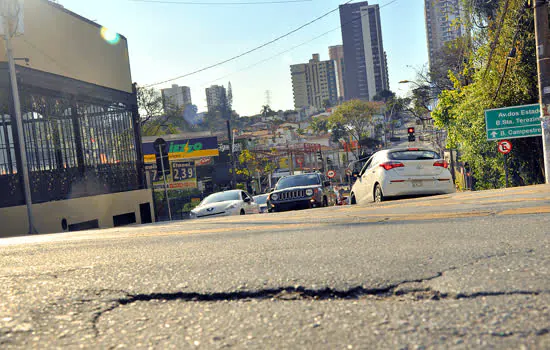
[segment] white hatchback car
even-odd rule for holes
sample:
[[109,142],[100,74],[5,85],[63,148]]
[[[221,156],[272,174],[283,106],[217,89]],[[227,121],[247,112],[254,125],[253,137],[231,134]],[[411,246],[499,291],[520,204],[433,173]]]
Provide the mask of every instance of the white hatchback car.
[[447,162],[441,158],[439,154],[432,150],[420,148],[397,148],[377,152],[366,162],[359,173],[350,193],[351,204],[362,204],[370,202],[382,202],[388,197],[415,195],[428,195],[453,193],[455,189],[450,171]]
[[208,196],[196,207],[190,213],[191,218],[213,217],[234,215],[257,214],[259,213],[259,206],[247,192],[240,190],[231,190],[222,192],[215,193]]

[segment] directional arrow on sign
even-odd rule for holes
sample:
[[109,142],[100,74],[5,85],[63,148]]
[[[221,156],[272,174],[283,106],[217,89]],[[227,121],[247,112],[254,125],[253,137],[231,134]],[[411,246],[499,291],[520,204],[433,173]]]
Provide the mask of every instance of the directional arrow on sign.
[[491,134],[494,139],[498,134],[496,131],[493,131]]

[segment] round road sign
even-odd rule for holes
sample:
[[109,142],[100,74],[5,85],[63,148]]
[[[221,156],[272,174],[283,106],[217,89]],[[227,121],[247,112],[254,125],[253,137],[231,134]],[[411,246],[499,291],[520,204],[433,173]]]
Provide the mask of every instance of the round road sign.
[[512,148],[512,145],[510,141],[506,140],[503,140],[498,142],[498,151],[503,154],[507,154],[511,152]]
[[335,177],[336,176],[336,172],[334,170],[330,170],[328,171],[327,172],[327,177],[331,178],[331,179]]

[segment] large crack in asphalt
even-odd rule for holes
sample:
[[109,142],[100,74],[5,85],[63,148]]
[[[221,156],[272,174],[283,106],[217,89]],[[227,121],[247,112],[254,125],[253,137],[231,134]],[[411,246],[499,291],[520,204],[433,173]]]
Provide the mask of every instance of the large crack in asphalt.
[[[251,291],[218,292],[208,293],[186,292],[133,294],[121,291],[126,295],[121,298],[110,300],[108,307],[95,313],[92,320],[92,328],[97,338],[100,334],[97,324],[102,316],[122,306],[128,305],[139,302],[162,301],[204,302],[211,303],[229,301],[249,301],[256,300],[265,301],[269,300],[276,301],[293,301],[310,300],[314,301],[329,300],[356,300],[369,298],[374,301],[401,300],[406,297],[413,301],[428,300],[438,301],[448,299],[458,300],[463,299],[473,299],[483,297],[489,297],[523,295],[537,296],[543,294],[550,294],[550,290],[533,291],[519,290],[496,292],[456,293],[455,294],[443,293],[423,285],[424,283],[443,276],[444,272],[440,272],[425,278],[413,280],[407,280],[384,287],[376,288],[355,287],[344,290],[338,290],[329,288],[317,289],[308,289],[300,286],[262,289]],[[547,333],[543,331],[536,335],[543,335]]]

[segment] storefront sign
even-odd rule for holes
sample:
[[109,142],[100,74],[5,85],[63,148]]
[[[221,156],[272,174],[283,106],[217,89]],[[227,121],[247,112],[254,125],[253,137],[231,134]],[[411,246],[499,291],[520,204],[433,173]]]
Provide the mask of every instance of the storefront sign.
[[[206,138],[190,139],[172,140],[167,142],[168,152],[170,161],[177,160],[197,158],[216,156],[219,156],[217,137],[208,137]],[[143,143],[142,150],[143,148],[144,159],[145,163],[150,163],[155,162],[155,151],[153,142],[146,143]]]

